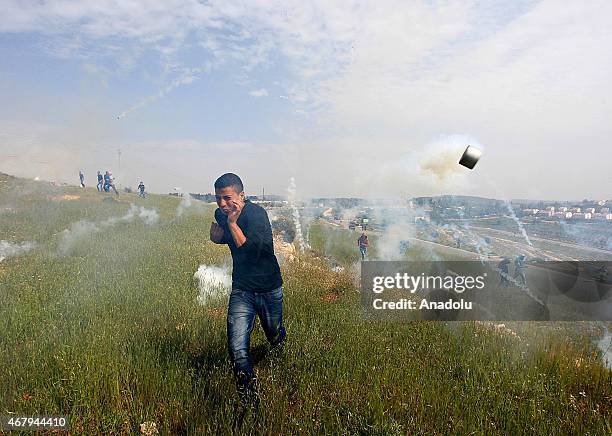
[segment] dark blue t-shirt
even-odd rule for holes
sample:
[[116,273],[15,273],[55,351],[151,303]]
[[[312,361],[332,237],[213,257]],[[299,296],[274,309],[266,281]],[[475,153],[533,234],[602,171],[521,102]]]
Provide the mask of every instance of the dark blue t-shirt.
[[246,237],[246,242],[240,247],[236,246],[227,223],[227,217],[218,207],[215,211],[215,218],[217,222],[224,230],[224,235],[221,242],[229,245],[233,260],[232,289],[257,292],[265,292],[274,290],[282,286],[282,279],[278,262],[274,253],[271,225],[266,212],[262,207],[247,200],[236,223]]

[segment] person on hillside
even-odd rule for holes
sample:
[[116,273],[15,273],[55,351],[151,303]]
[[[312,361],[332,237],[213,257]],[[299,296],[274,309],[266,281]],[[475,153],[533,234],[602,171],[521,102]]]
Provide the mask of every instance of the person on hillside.
[[85,187],[84,180],[84,175],[81,169],[79,172],[80,185],[83,189]]
[[105,173],[103,178],[104,182],[103,188],[105,192],[109,192],[110,190],[110,177],[108,169]]
[[498,267],[500,278],[500,286],[508,286],[510,285],[509,276],[510,278],[509,271],[510,259],[506,257],[505,257],[498,263]]
[[111,171],[108,171],[109,179],[109,188],[113,190],[118,197],[119,193],[116,188],[114,176],[113,176]]
[[362,260],[365,260],[365,257],[367,253],[367,249],[369,245],[368,237],[367,236],[365,230],[360,236],[357,241],[357,244],[359,248],[361,255]]
[[219,177],[214,184],[216,200],[218,207],[215,211],[215,222],[210,223],[210,238],[215,244],[228,244],[233,259],[232,288],[229,300],[227,320],[227,335],[229,355],[232,362],[238,393],[243,405],[254,405],[257,410],[259,399],[256,378],[250,353],[250,339],[255,323],[255,317],[258,316],[267,339],[273,349],[277,349],[285,341],[286,331],[283,325],[282,309],[283,293],[281,272],[274,251],[271,224],[264,208],[245,199],[243,184],[237,174],[227,173]]
[[145,186],[143,182],[141,180],[138,186],[139,196],[143,198],[145,198],[146,194],[145,193]]
[[97,171],[97,189],[98,191],[102,191],[103,187],[103,177],[100,171]]
[[521,254],[516,257],[514,263],[514,273],[513,277],[517,283],[519,283],[524,286],[526,286],[526,278],[525,274],[524,267],[525,256]]

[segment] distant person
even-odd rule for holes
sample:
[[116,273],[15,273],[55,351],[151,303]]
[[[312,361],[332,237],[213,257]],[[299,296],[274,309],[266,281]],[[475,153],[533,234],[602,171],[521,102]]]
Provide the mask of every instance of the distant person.
[[103,176],[100,171],[97,171],[97,189],[98,191],[102,191],[103,187]]
[[143,198],[145,198],[145,186],[143,182],[141,180],[138,186],[139,196]]
[[500,286],[509,286],[510,284],[509,277],[510,277],[509,273],[509,269],[510,259],[506,257],[504,257],[498,264],[498,268],[500,276]]
[[361,255],[362,260],[365,260],[365,258],[369,244],[368,238],[365,231],[364,230],[360,236],[357,241],[357,244],[359,248]]
[[79,172],[80,185],[83,189],[85,187],[84,180],[84,175],[81,169]]
[[104,183],[103,188],[105,192],[109,192],[110,190],[110,178],[109,171],[105,171],[104,178],[103,176]]
[[514,273],[513,277],[516,281],[518,283],[520,282],[521,285],[526,285],[526,278],[524,270],[524,265],[525,257],[524,255],[520,255],[515,258],[514,265]]
[[111,171],[108,172],[109,178],[109,187],[114,191],[116,195],[119,195],[119,193],[116,188],[114,176],[113,176]]
[[228,349],[234,372],[238,393],[243,405],[253,405],[257,408],[259,404],[259,397],[253,363],[250,353],[250,337],[255,324],[255,317],[258,316],[266,337],[272,348],[276,348],[284,342],[286,333],[282,320],[283,283],[279,266],[274,251],[271,224],[264,208],[245,199],[242,181],[238,176],[232,173],[227,173],[215,180],[215,196],[218,207],[215,211],[216,222],[211,223],[210,238],[214,243],[229,245],[233,261],[232,290],[229,299],[227,322]]

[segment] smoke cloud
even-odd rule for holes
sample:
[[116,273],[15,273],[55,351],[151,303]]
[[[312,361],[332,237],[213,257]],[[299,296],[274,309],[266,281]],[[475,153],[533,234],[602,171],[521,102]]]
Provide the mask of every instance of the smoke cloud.
[[60,254],[65,256],[70,254],[75,243],[86,236],[105,230],[121,223],[128,223],[133,221],[138,218],[146,225],[154,225],[159,219],[159,215],[155,209],[148,209],[144,207],[131,204],[127,213],[121,217],[113,217],[101,222],[94,222],[86,220],[82,220],[72,224],[70,228],[65,230],[62,234],[62,238],[59,245]]
[[194,277],[198,282],[199,293],[197,299],[198,303],[201,305],[205,305],[210,301],[216,297],[228,295],[231,290],[231,277],[229,269],[225,267],[212,266],[203,264],[199,266],[198,270],[195,272]]
[[18,256],[37,247],[37,243],[33,241],[28,241],[20,243],[12,243],[8,241],[4,240],[0,240],[0,262],[1,262],[10,257]]

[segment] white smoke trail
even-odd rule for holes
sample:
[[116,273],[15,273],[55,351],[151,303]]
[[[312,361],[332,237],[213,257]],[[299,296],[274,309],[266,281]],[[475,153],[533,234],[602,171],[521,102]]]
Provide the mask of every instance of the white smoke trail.
[[533,246],[522,224],[518,218],[517,217],[509,201],[508,200],[504,200],[504,202],[510,214],[512,219],[516,222],[519,229],[529,246]]
[[152,209],[148,209],[144,207],[131,204],[127,213],[121,217],[112,217],[98,223],[86,220],[82,220],[72,224],[70,228],[63,231],[61,240],[59,246],[60,255],[68,255],[72,250],[73,245],[79,240],[84,237],[104,230],[114,226],[120,223],[127,223],[132,221],[137,218],[141,219],[146,225],[153,225],[159,220],[159,216],[156,210]]
[[292,216],[294,224],[296,231],[296,240],[298,244],[300,251],[303,252],[306,248],[310,249],[310,247],[303,237],[300,220],[300,214],[297,205],[297,193],[295,181],[295,177],[290,177],[290,184],[287,190],[289,194],[288,198],[290,206],[292,210]]
[[118,121],[130,113],[140,109],[153,102],[163,97],[176,88],[182,85],[190,84],[196,79],[196,75],[202,71],[201,67],[200,68],[188,69],[176,79],[161,89],[155,94],[146,97],[138,103],[127,109],[117,116]]
[[29,251],[33,249],[37,246],[37,243],[33,241],[27,241],[20,244],[18,243],[12,243],[8,241],[4,240],[0,240],[0,262],[1,262],[10,257],[17,256]]
[[199,293],[197,299],[198,303],[205,306],[211,299],[217,296],[227,296],[231,290],[231,276],[229,271],[226,267],[221,267],[205,265],[200,265],[198,269],[194,274],[194,278],[198,280]]

